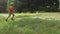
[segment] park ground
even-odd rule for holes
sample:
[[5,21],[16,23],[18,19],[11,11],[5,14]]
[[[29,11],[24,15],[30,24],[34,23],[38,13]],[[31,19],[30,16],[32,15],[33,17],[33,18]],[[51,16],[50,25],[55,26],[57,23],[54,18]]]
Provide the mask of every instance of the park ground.
[[4,14],[0,13],[0,34],[60,34],[60,13],[15,13],[14,21],[13,21],[9,19],[6,23],[5,19],[7,18],[8,14],[6,14],[2,13]]

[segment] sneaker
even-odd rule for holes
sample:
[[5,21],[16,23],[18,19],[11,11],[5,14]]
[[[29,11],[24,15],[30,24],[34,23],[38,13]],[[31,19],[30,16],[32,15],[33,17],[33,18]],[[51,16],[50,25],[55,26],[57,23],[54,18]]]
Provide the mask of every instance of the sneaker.
[[7,18],[5,21],[7,22]]
[[12,17],[11,20],[14,20]]

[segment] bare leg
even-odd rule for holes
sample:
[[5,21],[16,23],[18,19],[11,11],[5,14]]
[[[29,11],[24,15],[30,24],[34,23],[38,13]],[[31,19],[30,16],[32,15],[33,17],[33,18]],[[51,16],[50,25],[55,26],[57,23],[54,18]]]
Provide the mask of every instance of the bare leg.
[[15,15],[13,13],[12,16],[11,20],[13,20],[13,19]]
[[11,14],[9,14],[9,15],[6,20],[6,21],[10,18]]

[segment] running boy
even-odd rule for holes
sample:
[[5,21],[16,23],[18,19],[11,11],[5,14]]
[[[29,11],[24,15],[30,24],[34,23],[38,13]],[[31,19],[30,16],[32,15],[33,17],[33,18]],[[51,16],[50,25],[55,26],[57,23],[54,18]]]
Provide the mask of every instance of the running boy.
[[11,21],[12,19],[13,21],[14,16],[13,12],[14,8],[13,4],[10,4],[8,11],[9,15],[6,20],[7,21],[11,16],[12,15]]

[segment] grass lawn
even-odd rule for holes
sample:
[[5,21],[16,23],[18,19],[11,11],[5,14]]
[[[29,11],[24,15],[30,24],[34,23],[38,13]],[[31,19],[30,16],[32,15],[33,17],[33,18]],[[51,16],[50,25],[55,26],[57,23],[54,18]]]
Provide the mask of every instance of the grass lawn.
[[17,14],[19,13],[15,14],[14,21],[10,20],[10,19],[6,22],[5,20],[8,15],[9,14],[0,14],[0,34],[60,34],[60,14],[58,13],[41,13],[37,14],[33,13],[34,14],[26,13]]

